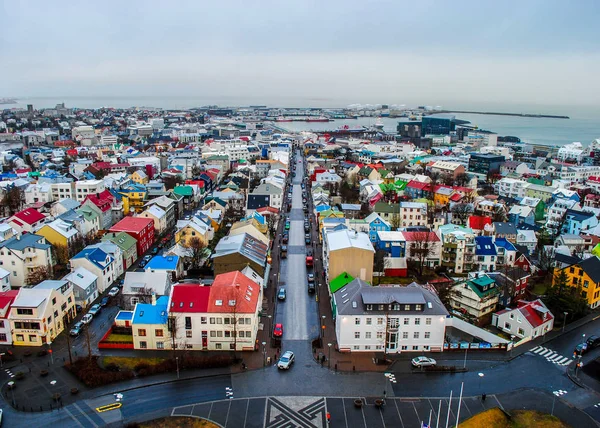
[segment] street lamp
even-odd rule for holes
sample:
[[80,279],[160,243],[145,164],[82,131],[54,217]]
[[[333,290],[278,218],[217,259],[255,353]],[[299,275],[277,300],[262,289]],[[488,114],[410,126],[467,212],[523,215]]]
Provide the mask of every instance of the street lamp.
[[552,417],[554,412],[556,397],[558,397],[567,394],[567,391],[563,390],[556,390],[558,391],[553,391],[553,399],[551,415]]
[[483,377],[485,376],[484,373],[480,372],[478,373],[479,379],[479,384],[478,388],[480,392],[482,391],[481,388],[481,382]]
[[263,367],[267,366],[266,365],[266,342],[263,341],[262,343],[263,347]]
[[329,349],[328,354],[328,368],[332,367],[331,366],[330,362],[331,356],[331,351],[332,343],[329,343],[327,344]]
[[177,376],[178,380],[180,378],[179,365],[178,361],[179,357],[177,355],[176,358],[176,364]]
[[270,333],[269,333],[271,336],[272,332],[272,315],[269,315],[267,316],[269,320],[269,329]]
[[566,320],[567,318],[568,312],[563,312],[564,316],[563,321],[562,332],[564,333],[565,328],[566,324]]
[[322,337],[324,337],[325,327],[325,323],[326,315],[322,315]]

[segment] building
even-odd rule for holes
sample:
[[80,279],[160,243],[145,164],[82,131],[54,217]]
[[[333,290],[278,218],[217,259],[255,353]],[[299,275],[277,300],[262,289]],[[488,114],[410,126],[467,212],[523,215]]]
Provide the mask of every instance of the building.
[[460,175],[465,173],[465,167],[459,163],[455,162],[441,160],[437,161],[430,165],[428,167],[430,171],[455,178]]
[[82,267],[78,267],[62,279],[69,282],[72,286],[75,299],[75,303],[79,305],[83,308],[85,308],[92,304],[99,296],[98,289],[98,277],[88,270]]
[[166,270],[159,271],[127,272],[125,275],[124,282],[121,293],[121,298],[123,306],[127,308],[133,309],[137,303],[151,303],[153,296],[169,296],[171,288],[171,276]]
[[438,228],[442,242],[442,266],[444,266],[451,272],[460,274],[471,271],[476,266],[475,251],[475,236],[470,228],[450,224],[441,226]]
[[32,234],[25,234],[23,235],[14,237],[0,243],[0,266],[10,272],[10,281],[11,287],[21,287],[28,284],[30,275],[40,270],[48,274],[52,273],[54,263],[51,246],[43,236]]
[[154,221],[151,219],[140,217],[125,217],[110,228],[110,232],[126,232],[136,240],[136,247],[138,256],[145,254],[145,252],[149,250],[154,243],[155,235]]
[[173,255],[169,255],[165,256],[161,255],[157,255],[152,258],[146,265],[143,269],[147,272],[152,272],[165,271],[171,276],[171,280],[174,281],[178,278],[183,277],[183,264],[182,260],[179,256]]
[[553,285],[555,285],[559,276],[561,271],[564,272],[567,278],[567,286],[574,287],[581,287],[581,295],[588,301],[588,305],[593,309],[600,305],[600,259],[596,256],[591,257],[563,268],[555,268],[553,278]]
[[475,153],[471,153],[469,161],[468,171],[472,173],[481,174],[486,176],[490,173],[499,173],[502,165],[505,161],[505,157],[497,155],[491,154]]
[[44,223],[46,217],[40,212],[33,208],[28,208],[15,214],[6,221],[17,233],[32,233]]
[[[104,180],[80,180],[75,182],[75,199],[78,201],[84,201],[88,195],[94,195],[99,194],[105,190]],[[68,195],[64,197],[69,197]]]
[[423,116],[421,124],[421,136],[426,136],[431,134],[438,135],[447,135],[454,131],[455,131],[457,122],[455,115],[442,113],[443,114],[436,114],[425,116]]
[[498,303],[500,292],[499,288],[494,280],[485,274],[476,273],[474,274],[469,274],[469,278],[456,284],[452,288],[453,292],[450,296],[450,305],[455,309],[468,315],[469,316],[479,320],[495,311]]
[[51,343],[65,327],[66,324],[76,317],[75,302],[72,285],[67,281],[63,280],[55,281],[47,280],[32,288],[21,288],[12,305],[10,311],[9,319],[11,327],[13,344],[17,346],[41,346]]
[[268,246],[253,237],[247,233],[231,236],[226,236],[219,241],[211,257],[213,261],[213,267],[215,275],[230,272],[236,270],[241,270],[247,266],[249,266],[261,276],[264,277],[268,267],[267,260]]
[[172,345],[171,336],[168,323],[169,316],[168,309],[169,296],[162,296],[157,298],[155,293],[153,294],[149,303],[136,303],[131,324],[134,345],[134,349],[139,350],[144,350],[148,349],[155,350],[172,349]]
[[156,205],[153,205],[149,207],[139,215],[140,217],[152,219],[154,223],[155,231],[156,236],[160,235],[167,230],[167,217],[166,213],[163,209]]
[[60,219],[57,219],[41,227],[37,232],[38,235],[45,237],[47,241],[55,247],[62,247],[70,250],[70,248],[78,237],[82,237],[73,223],[64,221]]
[[4,291],[0,292],[0,345],[12,345],[12,335],[10,322],[8,318],[10,314],[11,310],[11,306],[18,294],[18,290],[12,290],[8,291]]
[[341,352],[380,352],[391,353],[414,352],[442,352],[444,348],[445,332],[445,324],[448,312],[434,292],[415,283],[405,286],[383,286],[373,287],[358,278],[334,292],[332,305],[334,310],[337,345]]
[[492,315],[492,325],[503,331],[507,334],[516,337],[519,341],[524,339],[531,340],[544,335],[553,329],[554,323],[554,316],[548,309],[540,299],[530,302],[522,300],[518,302],[517,308],[507,308]]
[[122,261],[123,270],[125,271],[135,263],[137,259],[137,240],[126,232],[107,232],[102,238],[102,242],[110,242],[118,246],[121,251],[123,262]]
[[70,262],[72,270],[81,267],[82,267],[97,276],[97,286],[100,293],[102,293],[106,290],[109,289],[118,276],[117,265],[115,259],[100,248],[89,246],[72,257]]
[[178,218],[177,211],[177,202],[171,198],[167,196],[161,196],[147,202],[145,206],[148,207],[155,205],[161,208],[166,214],[166,229],[169,229],[175,226]]
[[323,258],[324,268],[326,275],[326,281],[335,278],[344,272],[346,272],[356,278],[372,283],[373,279],[373,264],[375,251],[368,235],[364,233],[344,229],[336,231],[331,231],[326,233],[323,247]]

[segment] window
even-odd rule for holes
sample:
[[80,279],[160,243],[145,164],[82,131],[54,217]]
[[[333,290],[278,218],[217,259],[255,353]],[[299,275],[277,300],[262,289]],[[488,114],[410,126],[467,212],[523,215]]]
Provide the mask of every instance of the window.
[[415,325],[420,325],[420,318],[415,318]]
[[383,332],[377,332],[376,337],[378,339],[383,339]]
[[215,324],[215,319],[214,317],[210,317],[210,324]]
[[430,339],[430,332],[425,332],[424,334],[424,338],[426,339]]
[[212,338],[216,337],[216,331],[211,331],[210,333],[210,337],[214,337]]
[[404,309],[405,311],[409,311],[410,309],[410,305],[404,305]]
[[201,324],[207,324],[207,317],[201,317]]
[[511,324],[507,322],[505,322],[504,327],[505,329],[510,330],[511,328]]
[[409,325],[409,318],[404,318],[403,320],[403,324],[405,325]]
[[230,324],[230,318],[226,317],[224,319],[224,324],[228,324],[226,325]]
[[413,337],[415,339],[419,339],[419,332],[414,332]]
[[63,303],[61,306],[61,310],[64,312],[66,310],[67,304],[68,303]]
[[427,325],[431,325],[432,321],[432,318],[426,318],[425,323]]
[[420,311],[422,310],[422,305],[418,304],[415,306],[415,310]]
[[360,339],[360,332],[354,332],[354,338],[356,339]]
[[230,338],[231,336],[231,332],[229,331],[225,331],[224,333],[224,337],[226,338]]
[[234,343],[230,343],[230,350],[234,350],[235,349],[235,345]]
[[28,337],[30,342],[37,342],[37,335],[29,335]]
[[402,345],[401,348],[402,351],[406,351],[408,348],[406,345]]
[[72,303],[72,297],[69,296],[68,298],[68,302],[69,304]]
[[380,311],[384,310],[384,305],[380,304],[379,306],[378,304],[378,310]]
[[216,343],[215,345],[215,349],[220,350],[222,349],[222,344],[220,343]]
[[372,306],[374,305],[369,304],[367,305],[366,306],[366,310],[370,311],[372,310]]
[[407,333],[406,331],[402,333],[402,338],[404,339],[408,339],[408,331]]
[[164,349],[164,343],[162,342],[158,342],[156,343],[157,349]]
[[17,314],[22,315],[33,315],[33,310],[31,309],[25,309],[17,308]]
[[192,332],[193,331],[190,330],[186,331],[186,338],[192,338]]
[[418,345],[414,345],[412,348],[413,351],[417,351],[419,348],[419,346]]
[[524,336],[525,334],[525,333],[524,329],[520,328],[518,330],[518,335]]
[[163,337],[163,330],[161,329],[156,329],[155,332],[155,336],[158,337]]
[[138,336],[142,336],[142,337],[146,336],[146,330],[144,329],[138,329]]
[[365,339],[371,339],[371,332],[365,332]]
[[185,329],[189,330],[190,328],[191,330],[192,326],[191,317],[185,317]]
[[222,324],[223,322],[222,318],[216,318],[217,325],[218,324]]
[[355,350],[360,350],[360,346],[358,345],[354,345],[353,348]]
[[360,318],[355,318],[355,325],[360,325]]
[[392,305],[392,310],[397,311],[401,310],[400,309],[400,305],[396,303]]
[[0,333],[0,342],[5,342],[7,341],[7,337],[5,333]]
[[428,351],[430,350],[430,346],[426,345],[424,347],[423,345],[423,350]]
[[20,342],[24,341],[24,335],[22,334],[17,334],[16,337],[16,341],[20,341]]
[[384,319],[382,318],[378,318],[377,321],[377,325],[383,325],[383,323]]
[[222,336],[223,338],[223,331],[217,331],[217,337],[221,338]]
[[370,350],[371,348],[371,346],[370,345],[366,345],[364,349],[366,350]]
[[147,342],[145,341],[140,341],[140,348],[142,349],[146,349],[147,347]]
[[366,325],[372,325],[372,318],[366,318]]
[[569,271],[570,273],[574,273],[575,272],[574,267],[570,267]]

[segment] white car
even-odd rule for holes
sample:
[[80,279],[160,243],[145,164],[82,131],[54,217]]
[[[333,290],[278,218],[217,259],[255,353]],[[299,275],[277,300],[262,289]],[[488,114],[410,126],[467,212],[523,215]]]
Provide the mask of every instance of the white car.
[[285,351],[281,356],[277,364],[278,369],[282,369],[285,370],[289,369],[294,362],[295,361],[295,357],[293,352],[291,351]]
[[414,358],[411,361],[412,365],[416,367],[420,367],[435,366],[437,361],[433,359],[428,357],[422,356]]
[[81,320],[81,323],[85,324],[89,324],[93,319],[93,315],[89,314],[87,314],[83,316]]
[[119,293],[120,289],[117,287],[113,287],[108,293],[109,296],[113,297],[117,295]]

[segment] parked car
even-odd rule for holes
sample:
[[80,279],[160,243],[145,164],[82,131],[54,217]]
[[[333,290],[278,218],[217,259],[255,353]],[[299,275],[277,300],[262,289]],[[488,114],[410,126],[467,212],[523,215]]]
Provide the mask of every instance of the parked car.
[[104,297],[101,299],[100,306],[102,307],[106,306],[108,303],[110,299],[108,298],[110,297]]
[[273,334],[274,337],[282,337],[283,335],[283,326],[281,323],[277,323],[274,327]]
[[295,361],[295,357],[293,352],[291,351],[285,351],[281,356],[277,364],[278,369],[282,369],[285,370],[289,369],[294,362]]
[[591,335],[586,341],[587,344],[589,349],[592,349],[597,347],[600,346],[600,337],[595,335]]
[[309,236],[308,233],[305,237],[305,244],[310,244],[311,242],[310,234]]
[[92,315],[88,313],[83,316],[81,320],[81,323],[85,324],[89,324],[93,319],[93,315]]
[[308,283],[314,283],[315,277],[314,279],[314,274],[312,273],[308,273],[307,275]]
[[96,304],[92,306],[88,312],[88,314],[90,314],[93,316],[97,314],[101,311],[101,306],[100,304]]
[[112,287],[108,293],[108,295],[112,297],[116,296],[119,292],[120,291],[119,287]]
[[154,247],[151,251],[151,254],[154,255],[158,254],[159,250],[158,247]]
[[151,255],[148,255],[144,256],[143,260],[147,262],[151,260],[152,258],[152,256]]
[[286,232],[283,236],[283,238],[282,242],[285,244],[287,244],[289,239],[289,236]]
[[315,293],[315,283],[313,282],[309,282],[308,285],[308,290],[309,294],[311,294]]
[[144,268],[147,263],[146,261],[142,259],[139,263],[139,268]]
[[288,250],[286,245],[282,245],[281,248],[281,258],[287,258],[287,252]]
[[76,312],[77,313],[81,312],[83,309],[81,305],[76,304],[75,306]]
[[590,348],[587,342],[582,343],[578,344],[574,350],[574,356],[579,356],[585,354]]
[[284,301],[286,298],[286,291],[284,287],[280,287],[277,296],[278,300]]
[[81,321],[76,323],[72,326],[72,327],[69,333],[72,336],[78,336],[83,328],[85,323]]
[[290,228],[290,222],[288,221],[286,221],[285,226],[285,230],[289,230]]
[[411,360],[412,365],[416,367],[420,367],[435,366],[437,361],[433,359],[428,357],[422,356],[418,357],[416,357]]

